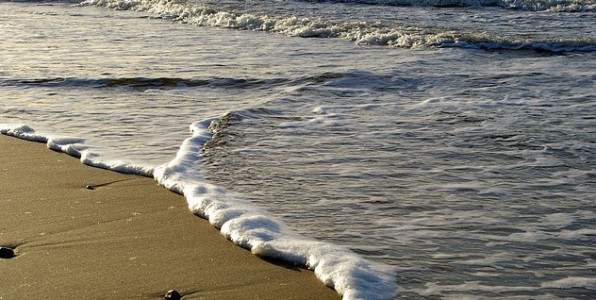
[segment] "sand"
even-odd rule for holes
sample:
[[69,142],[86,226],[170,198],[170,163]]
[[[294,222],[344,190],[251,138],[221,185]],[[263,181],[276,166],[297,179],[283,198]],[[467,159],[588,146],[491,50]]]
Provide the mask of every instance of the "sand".
[[[263,260],[229,241],[205,220],[196,217],[188,210],[184,198],[161,187],[151,178],[122,174],[83,165],[75,158],[49,150],[45,145],[0,135],[0,246],[16,247],[16,257],[9,259],[0,259],[0,299],[163,299],[167,290],[176,289],[183,295],[183,299],[340,299],[339,295],[319,281],[311,271]],[[86,189],[87,184],[97,186],[92,190]]]

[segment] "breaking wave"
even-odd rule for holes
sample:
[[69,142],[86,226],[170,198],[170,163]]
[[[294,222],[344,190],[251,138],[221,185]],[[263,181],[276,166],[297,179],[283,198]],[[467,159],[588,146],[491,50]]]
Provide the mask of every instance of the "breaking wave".
[[[94,5],[107,7],[115,9],[127,9],[152,13],[162,17],[195,25],[244,30],[263,31],[277,33],[292,37],[315,38],[341,38],[353,41],[361,45],[378,45],[405,48],[433,48],[452,47],[497,50],[531,50],[551,52],[591,52],[596,50],[596,40],[587,37],[575,38],[558,38],[546,39],[509,36],[500,36],[483,32],[463,32],[454,30],[434,29],[403,25],[399,26],[387,25],[373,21],[337,20],[328,20],[320,18],[301,18],[293,16],[279,16],[261,15],[223,11],[195,3],[177,0],[163,0],[159,1],[141,0],[87,0],[81,5]],[[596,5],[591,4],[586,7],[593,10]]]

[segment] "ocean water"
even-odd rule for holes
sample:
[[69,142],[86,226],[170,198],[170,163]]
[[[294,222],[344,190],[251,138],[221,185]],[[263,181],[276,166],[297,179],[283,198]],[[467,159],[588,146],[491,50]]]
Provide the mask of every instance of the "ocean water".
[[93,0],[87,1],[0,1],[0,133],[48,143],[50,148],[72,154],[88,165],[154,177],[161,185],[185,196],[192,212],[207,219],[232,241],[258,255],[274,257],[313,269],[318,278],[348,299],[595,299],[596,291],[596,2],[585,0],[446,0],[282,1]]

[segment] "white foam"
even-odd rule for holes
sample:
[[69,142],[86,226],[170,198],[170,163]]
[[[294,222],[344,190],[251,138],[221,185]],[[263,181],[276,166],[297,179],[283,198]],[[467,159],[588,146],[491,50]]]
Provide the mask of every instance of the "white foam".
[[127,162],[121,160],[115,159],[102,159],[101,155],[84,150],[80,158],[82,163],[91,166],[115,171],[119,172],[139,175],[151,177],[154,171],[152,167],[143,165],[139,165],[131,164]]
[[22,139],[37,142],[45,143],[49,149],[62,152],[74,157],[79,158],[81,162],[87,165],[100,168],[107,169],[119,172],[147,176],[153,175],[153,168],[148,166],[140,165],[135,165],[119,160],[112,160],[103,158],[101,154],[90,151],[85,144],[85,139],[68,137],[56,137],[38,133],[28,125],[0,124],[0,133]]
[[314,270],[317,277],[327,285],[333,288],[346,299],[393,299],[396,295],[397,291],[395,270],[365,260],[348,250],[341,247],[304,238],[286,227],[282,222],[270,217],[266,213],[248,205],[240,196],[226,189],[201,181],[202,177],[196,166],[202,146],[212,137],[209,128],[212,119],[191,124],[192,137],[184,141],[174,160],[155,169],[154,177],[161,184],[171,190],[182,194],[186,197],[189,208],[193,213],[207,219],[229,239],[238,245],[250,250],[257,255],[279,259]]
[[[313,18],[290,16],[257,15],[248,13],[235,13],[224,11],[217,11],[193,2],[164,0],[159,1],[141,0],[86,0],[80,5],[95,5],[118,9],[128,9],[153,13],[165,17],[196,25],[235,29],[273,32],[293,37],[344,38],[363,45],[385,45],[406,48],[437,47],[452,47],[494,49],[531,49],[551,51],[595,51],[596,47],[592,41],[579,39],[563,40],[540,40],[532,41],[507,37],[496,37],[482,32],[476,33],[461,33],[450,30],[424,30],[419,28],[394,26],[384,27],[375,22],[345,20],[341,21],[327,20],[320,18]],[[541,2],[531,1],[515,1],[505,0],[499,6],[521,8],[532,10],[591,10],[596,9],[596,5],[585,5],[575,1],[570,5],[565,5],[555,1],[557,5],[551,5],[552,1]],[[435,1],[413,1],[407,5],[425,3],[431,6],[445,6],[455,1],[445,0]],[[464,4],[474,6],[495,5],[495,1],[491,0],[486,3],[478,0],[473,0],[471,4]]]
[[80,158],[82,155],[82,151],[87,148],[82,145],[85,141],[84,139],[72,138],[48,137],[47,140],[47,145],[50,149],[63,152],[72,156]]
[[47,142],[48,138],[44,136],[35,133],[34,129],[26,125],[2,124],[0,124],[0,133],[11,136],[19,138],[26,140],[38,142]]
[[189,208],[193,213],[207,219],[229,239],[238,245],[250,250],[257,255],[274,258],[312,269],[320,280],[337,291],[345,299],[393,299],[397,294],[396,276],[394,268],[373,263],[342,247],[304,238],[285,226],[282,222],[267,215],[267,213],[249,205],[238,195],[226,189],[203,181],[197,165],[203,145],[211,139],[212,135],[209,128],[213,118],[191,124],[192,136],[184,141],[175,158],[171,161],[154,169],[140,166],[130,165],[121,161],[101,161],[101,155],[89,152],[84,144],[85,140],[76,138],[53,138],[36,133],[34,129],[26,125],[12,125],[0,124],[0,133],[32,141],[46,142],[49,148],[77,157],[84,163],[88,165],[123,172],[152,176],[163,186],[186,197]]

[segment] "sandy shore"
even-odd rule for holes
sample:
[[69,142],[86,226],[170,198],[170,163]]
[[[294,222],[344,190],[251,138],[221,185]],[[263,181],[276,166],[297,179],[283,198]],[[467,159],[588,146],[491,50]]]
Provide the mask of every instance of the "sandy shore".
[[[76,159],[47,149],[45,145],[0,135],[0,246],[16,247],[16,258],[0,259],[0,299],[162,299],[168,290],[176,289],[183,295],[183,299],[339,299],[337,293],[316,279],[313,272],[268,262],[231,243],[206,221],[193,215],[188,211],[184,198],[161,187],[152,179],[113,172],[85,166]],[[85,189],[87,185],[97,186],[94,190]]]

